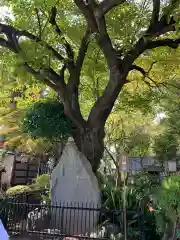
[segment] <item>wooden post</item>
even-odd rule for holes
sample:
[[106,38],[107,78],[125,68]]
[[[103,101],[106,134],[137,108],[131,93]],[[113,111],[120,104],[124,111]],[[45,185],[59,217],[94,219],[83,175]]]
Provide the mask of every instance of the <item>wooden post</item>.
[[26,170],[26,184],[29,184],[29,169],[30,171],[29,166],[29,160],[28,158],[26,165],[27,163]]
[[125,154],[121,154],[120,157],[120,163],[121,169],[123,180],[123,219],[124,225],[123,223],[124,227],[124,240],[127,240],[127,210],[126,212],[127,205],[127,201],[126,197],[127,199],[126,193],[127,195],[126,177],[126,173],[128,172],[128,156]]

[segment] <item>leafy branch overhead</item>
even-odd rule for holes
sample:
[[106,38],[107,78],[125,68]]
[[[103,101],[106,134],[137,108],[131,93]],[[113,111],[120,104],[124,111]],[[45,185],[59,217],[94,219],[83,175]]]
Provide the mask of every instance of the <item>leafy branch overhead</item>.
[[[108,62],[110,73],[113,72],[114,68],[119,68],[124,78],[119,78],[119,81],[115,83],[116,93],[112,100],[114,102],[121,88],[126,82],[126,77],[129,71],[131,71],[134,62],[144,51],[162,46],[167,46],[173,48],[177,48],[180,42],[180,38],[165,38],[157,39],[162,35],[176,30],[174,17],[168,9],[171,9],[176,6],[178,1],[172,1],[166,8],[167,10],[163,12],[163,7],[162,10],[160,0],[152,0],[153,7],[152,14],[150,21],[150,24],[145,32],[130,50],[120,59],[118,57],[118,52],[114,49],[113,42],[107,30],[107,27],[105,15],[110,11],[116,7],[123,7],[121,6],[127,2],[124,0],[105,0],[99,3],[96,1],[73,0],[84,16],[87,22],[87,30],[85,33],[80,45],[77,58],[75,55],[75,50],[71,43],[67,40],[58,24],[56,20],[58,11],[58,9],[56,5],[51,8],[48,19],[49,23],[57,34],[61,37],[62,48],[65,50],[63,55],[56,49],[49,44],[43,41],[41,34],[35,35],[25,30],[20,30],[12,26],[1,23],[0,26],[0,33],[5,35],[0,40],[0,45],[5,47],[24,58],[24,52],[21,46],[22,37],[35,42],[49,50],[54,57],[61,63],[61,70],[58,72],[50,66],[47,66],[43,69],[35,69],[31,63],[31,60],[24,59],[23,65],[26,69],[29,72],[55,90],[60,92],[63,102],[71,102],[73,97],[77,91],[80,80],[80,74],[90,39],[90,35],[94,34],[96,40]],[[102,96],[96,104],[97,105],[102,105],[104,101],[104,98],[111,98],[113,93],[108,83]],[[39,11],[42,9],[35,9],[37,16],[40,31],[42,29]],[[64,74],[67,69],[69,73],[69,78],[67,83],[65,83]],[[67,110],[73,112],[72,102]],[[74,117],[82,120],[81,115]],[[66,90],[68,93],[69,99],[67,100]],[[114,80],[109,79],[109,83]],[[76,103],[76,108],[78,108],[78,104]],[[89,118],[91,119],[91,113]]]

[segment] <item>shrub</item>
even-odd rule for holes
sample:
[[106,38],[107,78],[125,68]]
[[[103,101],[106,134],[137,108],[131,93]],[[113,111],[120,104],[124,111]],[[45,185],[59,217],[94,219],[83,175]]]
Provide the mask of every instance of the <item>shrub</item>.
[[[155,223],[156,224],[154,213],[149,212],[147,207],[151,200],[151,196],[156,190],[160,183],[158,178],[155,175],[154,177],[145,172],[141,172],[134,176],[134,184],[127,184],[126,189],[126,203],[127,217],[128,239],[138,239],[136,235],[140,235],[140,224],[144,224],[144,235],[145,239],[160,239],[159,233],[157,235]],[[109,180],[111,178],[106,179],[106,177],[102,177],[101,182],[103,197],[102,202],[104,207],[110,210],[118,209],[122,210],[123,206],[123,186],[115,186],[114,182]],[[108,221],[112,223],[116,223],[118,225],[122,227],[123,225],[123,221],[122,214],[115,216],[108,216]],[[143,218],[141,217],[143,212]]]
[[8,195],[16,195],[24,193],[31,192],[32,190],[30,186],[22,185],[18,185],[13,187],[12,187],[7,190],[6,193]]
[[165,237],[169,236],[168,240],[169,239],[176,239],[175,237],[176,231],[174,231],[175,228],[179,221],[180,209],[180,176],[172,176],[165,178],[162,182],[162,183],[157,192],[153,195],[152,196],[154,206],[153,206],[156,219],[156,224],[158,232],[163,235],[163,239],[168,239]]
[[34,180],[34,184],[30,185],[30,188],[31,186],[33,192],[38,191],[39,191],[41,200],[45,203],[50,203],[50,176],[47,174],[41,174],[43,175],[38,175]]
[[32,188],[39,189],[49,189],[50,187],[50,176],[47,174],[41,174],[43,175],[38,175],[34,181],[35,181],[34,184],[31,185]]
[[179,216],[180,212],[180,176],[170,176],[162,181],[162,186],[154,197],[154,199],[157,205],[167,213],[171,213],[176,212]]
[[28,108],[22,120],[22,130],[34,138],[38,138],[40,137],[50,139],[62,139],[66,140],[71,134],[72,128],[72,123],[70,119],[64,114],[64,109],[63,104],[57,101],[53,100],[45,100],[47,101],[42,101],[34,103],[30,108]]

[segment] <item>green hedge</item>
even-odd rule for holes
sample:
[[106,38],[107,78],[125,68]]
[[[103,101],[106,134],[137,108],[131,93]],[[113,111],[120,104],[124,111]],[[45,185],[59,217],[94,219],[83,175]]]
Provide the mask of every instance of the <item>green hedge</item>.
[[13,187],[12,187],[7,190],[6,193],[6,194],[10,196],[15,195],[22,194],[23,193],[27,193],[32,191],[31,187],[26,185],[18,185]]

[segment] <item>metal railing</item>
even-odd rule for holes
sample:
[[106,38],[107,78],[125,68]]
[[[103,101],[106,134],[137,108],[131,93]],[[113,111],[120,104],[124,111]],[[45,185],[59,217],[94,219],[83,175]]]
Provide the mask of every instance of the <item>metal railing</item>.
[[1,219],[10,236],[20,235],[39,236],[39,239],[64,239],[68,237],[79,239],[99,239],[103,240],[110,239],[123,239],[124,227],[124,214],[126,214],[128,239],[140,240],[144,239],[144,226],[142,212],[128,211],[125,213],[120,210],[112,210],[101,208],[90,203],[58,203],[54,205],[38,204],[31,204],[20,201],[16,199],[6,199],[1,209]]

